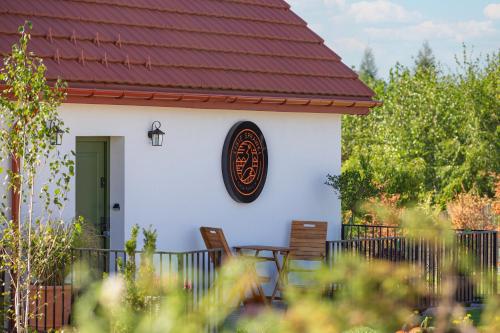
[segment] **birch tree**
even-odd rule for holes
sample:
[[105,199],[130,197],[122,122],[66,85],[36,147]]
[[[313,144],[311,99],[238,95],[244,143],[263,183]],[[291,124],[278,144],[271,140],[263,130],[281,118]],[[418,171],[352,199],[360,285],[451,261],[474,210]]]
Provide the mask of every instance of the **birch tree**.
[[71,154],[61,155],[52,142],[58,131],[68,131],[58,114],[58,109],[65,97],[65,86],[60,80],[49,86],[45,76],[46,68],[42,61],[28,50],[31,25],[28,21],[24,26],[19,28],[20,38],[18,43],[13,45],[11,54],[4,59],[3,66],[0,70],[0,83],[4,88],[0,92],[0,165],[11,166],[1,170],[3,177],[1,208],[0,213],[0,257],[1,269],[9,276],[11,304],[9,315],[15,326],[16,332],[25,332],[29,330],[29,319],[35,312],[36,286],[43,284],[55,274],[61,274],[53,268],[69,259],[71,242],[76,233],[75,224],[63,222],[62,214],[69,189],[70,180],[74,173],[74,163]]

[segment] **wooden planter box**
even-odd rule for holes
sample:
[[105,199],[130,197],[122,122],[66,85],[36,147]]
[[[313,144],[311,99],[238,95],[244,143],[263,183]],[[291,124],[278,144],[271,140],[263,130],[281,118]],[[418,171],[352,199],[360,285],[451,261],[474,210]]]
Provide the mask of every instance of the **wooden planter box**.
[[46,331],[52,329],[59,329],[69,324],[71,312],[72,296],[72,292],[71,285],[59,285],[57,286],[41,286],[33,287],[32,292],[33,296],[38,290],[38,301],[35,300],[32,309],[32,317],[30,320],[30,327],[39,331]]

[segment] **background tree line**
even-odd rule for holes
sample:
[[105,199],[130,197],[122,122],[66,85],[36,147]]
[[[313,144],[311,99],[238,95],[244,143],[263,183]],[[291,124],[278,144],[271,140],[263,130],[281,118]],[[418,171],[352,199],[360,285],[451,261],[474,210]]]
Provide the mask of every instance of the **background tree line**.
[[367,116],[343,116],[342,153],[343,167],[341,176],[329,176],[327,183],[335,188],[341,197],[343,210],[349,220],[364,219],[367,213],[359,209],[359,203],[365,200],[383,200],[397,207],[419,204],[424,204],[444,210],[452,202],[464,194],[474,195],[475,200],[495,198],[495,188],[500,172],[500,128],[499,124],[500,104],[500,52],[473,59],[464,46],[462,55],[456,57],[456,68],[450,71],[437,62],[427,41],[416,56],[414,66],[409,67],[397,64],[390,70],[389,77],[385,80],[378,77],[372,49],[366,49],[359,71],[360,78],[374,90],[378,99],[384,102],[383,106],[376,108]]

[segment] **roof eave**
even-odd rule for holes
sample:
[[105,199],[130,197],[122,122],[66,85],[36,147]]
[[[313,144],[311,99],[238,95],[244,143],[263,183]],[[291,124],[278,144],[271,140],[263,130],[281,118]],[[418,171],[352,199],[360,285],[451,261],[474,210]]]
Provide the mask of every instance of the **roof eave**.
[[[279,97],[220,94],[185,93],[167,92],[141,91],[112,89],[66,88],[66,98],[63,103],[86,104],[119,105],[145,106],[187,108],[208,109],[243,110],[309,113],[321,113],[363,115],[369,114],[372,108],[382,105],[381,101],[351,99],[321,98]],[[5,85],[0,84],[0,93],[6,89]]]
[[361,100],[351,99],[309,98],[255,96],[212,94],[177,93],[104,89],[68,88],[66,103],[121,105],[148,106],[189,108],[212,109],[225,109],[246,110],[311,113],[326,113],[341,114],[364,115],[369,113],[371,108],[382,105],[380,101]]

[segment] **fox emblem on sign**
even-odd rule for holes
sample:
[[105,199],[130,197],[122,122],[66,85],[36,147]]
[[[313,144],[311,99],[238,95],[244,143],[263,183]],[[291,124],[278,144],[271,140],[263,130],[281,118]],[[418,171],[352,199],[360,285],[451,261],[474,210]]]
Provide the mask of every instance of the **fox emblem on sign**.
[[246,203],[253,202],[260,194],[264,186],[267,175],[267,148],[264,136],[258,126],[252,122],[244,121],[234,125],[229,132],[226,138],[223,150],[222,159],[222,168],[224,181],[226,188],[233,199],[239,202]]

